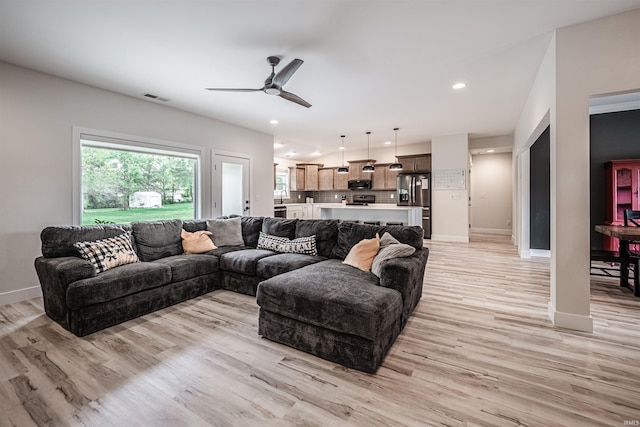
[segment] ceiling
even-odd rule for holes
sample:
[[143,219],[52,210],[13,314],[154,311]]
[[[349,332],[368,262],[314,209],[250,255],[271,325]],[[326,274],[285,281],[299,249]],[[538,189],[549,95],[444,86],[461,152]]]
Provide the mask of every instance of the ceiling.
[[[438,135],[469,133],[472,138],[512,133],[554,28],[575,24],[640,7],[640,0],[462,0],[404,1],[240,0],[198,1],[114,0],[106,1],[66,0],[0,0],[0,60],[101,88],[272,134],[283,147],[273,150],[278,158],[293,150],[295,160],[310,160],[314,151],[324,154],[337,151],[342,133],[348,150],[366,147],[365,131],[371,131],[372,148],[394,138],[393,127],[399,127],[398,145],[425,142]],[[277,70],[296,57],[305,61],[284,88],[313,104],[309,109],[265,93],[230,93],[205,91],[205,87],[261,87],[270,70],[265,57],[276,54],[282,61]],[[452,85],[462,80],[468,86],[455,92]],[[148,93],[165,100],[152,100],[143,96]]]

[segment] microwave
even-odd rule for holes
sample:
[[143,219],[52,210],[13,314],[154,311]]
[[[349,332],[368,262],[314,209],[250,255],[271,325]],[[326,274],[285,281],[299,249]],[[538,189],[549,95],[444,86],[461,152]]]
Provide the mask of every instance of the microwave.
[[349,180],[348,183],[348,189],[351,190],[360,190],[362,189],[367,190],[371,189],[372,184],[372,180]]

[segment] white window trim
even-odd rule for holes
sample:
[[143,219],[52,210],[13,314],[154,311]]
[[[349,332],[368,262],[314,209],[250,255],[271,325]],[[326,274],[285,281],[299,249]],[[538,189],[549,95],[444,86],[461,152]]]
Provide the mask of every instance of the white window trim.
[[107,131],[74,126],[72,130],[72,216],[74,225],[82,225],[82,209],[83,205],[82,194],[82,184],[81,180],[82,174],[81,156],[82,140],[88,139],[95,143],[90,146],[110,148],[126,146],[131,147],[131,151],[159,154],[174,155],[182,154],[186,157],[195,159],[195,186],[194,190],[195,200],[194,211],[196,219],[201,217],[203,198],[202,184],[203,178],[203,170],[202,163],[205,153],[205,147],[157,139],[123,134]]
[[[286,191],[282,198],[284,200],[289,200],[290,198],[290,186],[288,174],[289,174],[289,170],[284,168],[277,168],[276,166],[276,176],[278,172],[284,172],[287,176],[287,188],[284,190]],[[274,188],[274,200],[279,199],[280,199],[280,191],[282,190],[275,190]]]

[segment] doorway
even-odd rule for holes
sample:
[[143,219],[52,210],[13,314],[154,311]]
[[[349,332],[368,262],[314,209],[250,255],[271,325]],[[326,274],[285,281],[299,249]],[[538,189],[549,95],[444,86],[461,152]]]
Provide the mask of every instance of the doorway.
[[245,157],[213,153],[213,211],[214,215],[218,216],[222,215],[227,216],[233,215],[246,216],[251,214],[250,203],[250,159]]

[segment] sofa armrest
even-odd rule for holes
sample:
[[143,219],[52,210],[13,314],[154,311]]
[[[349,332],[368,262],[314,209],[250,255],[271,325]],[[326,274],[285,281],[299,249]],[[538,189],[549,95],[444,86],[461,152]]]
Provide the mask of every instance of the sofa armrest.
[[397,290],[401,293],[403,302],[402,323],[403,328],[422,295],[424,274],[429,253],[429,248],[423,248],[417,250],[412,256],[404,258],[395,258],[385,261],[382,267],[380,278],[380,285],[389,288]]
[[62,257],[52,258],[38,257],[35,261],[35,268],[39,279],[43,294],[44,305],[46,313],[53,319],[67,327],[67,320],[68,308],[66,304],[66,292],[69,284],[82,279],[93,277],[96,275],[95,269],[91,263],[83,259],[76,257]]

